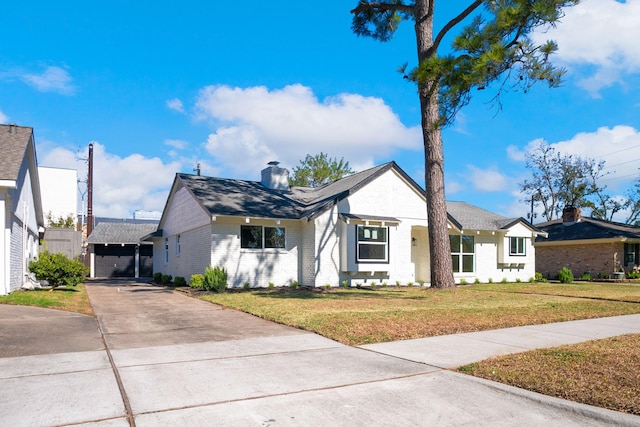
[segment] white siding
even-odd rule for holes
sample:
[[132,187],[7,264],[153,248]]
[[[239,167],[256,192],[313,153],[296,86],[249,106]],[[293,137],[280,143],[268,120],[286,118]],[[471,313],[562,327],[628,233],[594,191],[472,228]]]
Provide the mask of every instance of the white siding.
[[526,283],[531,278],[535,276],[535,250],[531,243],[531,231],[519,223],[516,228],[515,232],[518,237],[523,237],[522,233],[528,233],[528,237],[526,241],[526,257],[518,257],[517,263],[500,263],[500,254],[506,244],[508,253],[508,237],[509,233],[504,233],[476,232],[466,231],[465,234],[474,235],[475,253],[475,271],[471,273],[458,273],[454,274],[457,283],[464,279],[467,283],[474,283],[476,279],[482,283],[488,283],[490,279],[493,283],[498,283],[505,279],[509,282],[515,282],[519,280]]
[[210,265],[211,241],[211,226],[207,224],[198,228],[180,233],[181,250],[179,254],[176,252],[177,234],[168,237],[169,241],[168,263],[165,263],[165,252],[164,247],[165,237],[154,241],[154,272],[160,272],[164,274],[171,274],[174,278],[179,276],[184,277],[188,283],[191,275],[204,273],[205,268]]
[[166,209],[164,221],[161,226],[163,231],[164,236],[173,236],[188,230],[192,230],[211,223],[211,216],[194,198],[188,190],[184,188],[179,188],[171,199],[170,204]]
[[[427,219],[425,199],[399,175],[394,170],[391,169],[338,204],[339,213],[346,213],[397,218],[400,222],[396,224],[387,224],[389,232],[389,262],[385,264],[356,264],[355,259],[356,244],[355,239],[355,228],[358,221],[351,221],[348,225],[341,227],[342,249],[342,280],[348,280],[353,284],[366,284],[374,281],[378,284],[385,282],[389,284],[399,284],[415,283],[419,280],[429,281],[428,239],[426,232]],[[416,247],[412,246],[412,237],[416,237]]]
[[330,285],[335,287],[340,285],[340,240],[339,229],[340,231],[337,209],[334,207],[315,219],[314,224],[315,224],[313,238],[314,251],[313,266],[314,275],[313,282],[309,283],[305,283],[305,285],[320,286]]
[[[268,287],[270,282],[277,286],[287,286],[296,281],[301,282],[299,271],[299,256],[302,237],[302,230],[300,221],[291,221],[283,220],[278,226],[275,220],[262,220],[252,219],[249,225],[239,218],[224,218],[218,217],[211,225],[211,265],[226,268],[230,286],[241,287],[247,282],[252,287]],[[269,226],[285,227],[285,249],[244,249],[240,247],[240,229],[242,225]]]
[[65,218],[71,215],[75,221],[78,210],[78,175],[77,170],[45,167],[38,167],[42,199],[43,211],[46,223],[47,214],[51,213],[52,219]]
[[300,224],[301,228],[301,243],[300,254],[301,262],[300,285],[309,286],[315,286],[316,262],[315,230],[315,221],[304,221]]
[[[164,214],[164,219],[161,225],[163,237],[154,239],[153,256],[153,269],[154,273],[170,274],[174,277],[183,276],[188,282],[192,274],[201,274],[210,263],[211,244],[211,217],[185,188],[179,188],[171,198]],[[165,262],[165,239],[169,240],[168,262]],[[181,250],[179,254],[175,253],[178,234],[180,236]]]

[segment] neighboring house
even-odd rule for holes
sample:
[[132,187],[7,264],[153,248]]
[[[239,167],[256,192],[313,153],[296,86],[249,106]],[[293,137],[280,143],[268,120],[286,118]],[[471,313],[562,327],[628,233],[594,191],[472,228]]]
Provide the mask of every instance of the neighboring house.
[[536,238],[536,270],[548,278],[555,278],[559,270],[563,267],[569,268],[577,278],[586,273],[594,277],[612,277],[615,272],[626,271],[632,271],[635,267],[640,265],[640,227],[586,217],[582,218],[580,208],[566,208],[563,212],[563,218],[535,225],[548,233],[548,238]]
[[40,181],[43,211],[47,228],[50,224],[48,222],[49,218],[55,221],[71,217],[74,221],[74,226],[77,222],[78,202],[78,175],[77,170],[71,169],[47,167],[39,166],[38,169]]
[[[317,188],[289,187],[287,170],[274,164],[263,170],[261,182],[217,178],[185,174],[176,174],[157,232],[152,237],[154,244],[154,272],[189,278],[192,274],[202,273],[207,266],[222,266],[228,271],[229,286],[240,287],[247,283],[252,287],[285,286],[296,282],[304,286],[338,286],[343,283],[355,285],[429,282],[430,275],[425,191],[393,161]],[[532,243],[536,230],[523,220],[508,220],[465,204],[453,203],[450,218],[452,242],[458,244],[452,258],[457,264],[456,280],[519,278],[526,280],[533,275],[534,255]],[[516,254],[509,254],[508,238],[515,237]],[[482,219],[476,222],[473,215],[481,215]]]
[[32,128],[12,125],[0,125],[0,222],[1,226],[0,241],[0,295],[5,295],[21,287],[28,272],[28,262],[38,255],[39,232],[43,230],[44,222],[40,191],[35,144]]
[[[38,170],[40,181],[42,204],[45,220],[45,229],[43,243],[46,250],[52,253],[61,253],[72,259],[79,258],[82,254],[82,232],[77,230],[78,192],[78,174],[76,169],[55,168],[39,166]],[[51,222],[60,222],[65,220],[70,217],[72,221],[69,228],[51,227]]]
[[90,277],[109,278],[128,278],[153,277],[153,252],[152,243],[141,240],[146,236],[154,232],[158,225],[158,221],[150,221],[126,219],[117,219],[95,218],[96,225],[91,234],[87,239],[90,271]]

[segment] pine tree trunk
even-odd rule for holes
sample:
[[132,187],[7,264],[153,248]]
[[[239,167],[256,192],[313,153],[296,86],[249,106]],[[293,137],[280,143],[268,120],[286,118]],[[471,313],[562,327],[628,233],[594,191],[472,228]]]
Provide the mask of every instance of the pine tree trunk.
[[[430,256],[431,287],[442,288],[455,286],[453,275],[449,240],[447,215],[444,182],[444,160],[442,136],[439,121],[438,95],[437,82],[418,82],[421,110],[425,160],[425,180]],[[423,61],[428,55],[433,42],[433,20],[434,0],[417,0],[415,4],[416,18],[416,33],[419,63]]]

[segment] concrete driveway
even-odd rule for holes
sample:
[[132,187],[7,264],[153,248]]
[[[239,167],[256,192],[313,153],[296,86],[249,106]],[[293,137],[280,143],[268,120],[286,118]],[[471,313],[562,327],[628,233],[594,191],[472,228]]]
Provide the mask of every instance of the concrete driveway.
[[[98,319],[43,309],[30,309],[18,322],[10,319],[22,310],[0,305],[0,319],[16,331],[2,334],[2,347],[11,346],[11,350],[0,354],[0,424],[14,426],[84,425],[89,426],[316,426],[392,426],[403,425],[474,426],[567,426],[640,425],[640,418],[546,397],[459,374],[410,358],[429,341],[402,342],[403,347],[386,346],[363,348],[348,347],[314,334],[268,322],[255,317],[200,301],[170,290],[134,282],[89,282],[86,288]],[[19,338],[33,330],[47,352]],[[465,351],[445,343],[450,350]],[[60,333],[67,323],[69,334]],[[426,345],[440,355],[442,350]],[[640,332],[640,316],[636,320]]]

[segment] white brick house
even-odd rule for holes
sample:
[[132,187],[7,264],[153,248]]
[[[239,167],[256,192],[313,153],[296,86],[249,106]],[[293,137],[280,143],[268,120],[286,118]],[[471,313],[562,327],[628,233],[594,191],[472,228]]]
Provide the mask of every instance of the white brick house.
[[21,287],[28,272],[28,262],[38,255],[39,231],[44,229],[44,221],[41,200],[35,146],[32,128],[12,125],[0,125],[0,295],[5,295]]
[[[176,175],[157,231],[154,235],[154,272],[189,278],[192,274],[202,273],[208,265],[226,267],[230,286],[241,287],[247,282],[251,287],[286,286],[294,282],[307,286],[338,286],[345,281],[351,285],[376,283],[401,284],[429,281],[430,274],[425,191],[393,161],[316,188],[288,187],[288,170],[273,165],[263,170],[261,182],[225,179],[183,174]],[[528,280],[534,273],[534,255],[531,243],[537,230],[521,219],[507,219],[465,204],[453,204],[459,218],[449,212],[452,240],[460,247],[451,257],[459,266],[456,279],[471,282],[476,278],[500,280],[504,278]],[[520,253],[510,255],[508,243],[511,236],[519,238],[515,243]],[[466,214],[480,215],[476,229],[470,230],[466,224],[474,224]]]

